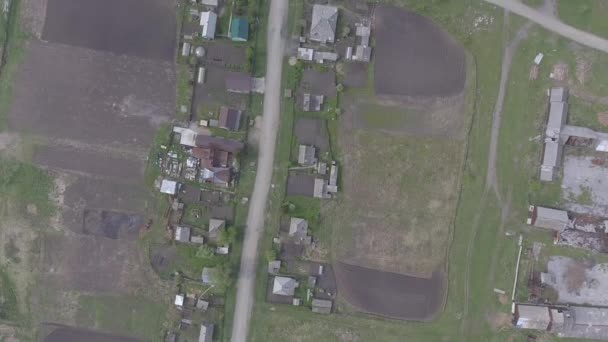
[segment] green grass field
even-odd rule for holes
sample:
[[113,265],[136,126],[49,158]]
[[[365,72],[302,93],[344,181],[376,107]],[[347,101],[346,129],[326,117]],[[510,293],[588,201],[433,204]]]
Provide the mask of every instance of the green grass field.
[[608,3],[604,1],[588,0],[558,0],[558,11],[560,19],[564,22],[577,28],[588,31],[608,39],[608,20],[605,19],[608,15]]

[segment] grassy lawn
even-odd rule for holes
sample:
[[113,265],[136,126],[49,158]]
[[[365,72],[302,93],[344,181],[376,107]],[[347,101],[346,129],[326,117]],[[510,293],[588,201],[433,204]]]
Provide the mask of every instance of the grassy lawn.
[[97,329],[130,335],[134,335],[149,341],[161,340],[163,336],[163,324],[169,303],[156,302],[144,297],[132,296],[112,296],[108,295],[92,296],[83,295],[79,297],[78,303],[77,324],[81,326],[93,327]]
[[608,20],[605,19],[608,15],[608,3],[604,1],[586,0],[558,0],[558,11],[560,19],[564,22],[577,28],[596,34],[605,38],[608,38]]
[[20,4],[20,0],[12,0],[10,10],[7,16],[1,13],[0,24],[0,51],[4,52],[0,66],[0,131],[5,131],[7,127],[7,117],[12,102],[14,78],[19,64],[22,60],[24,56],[24,45],[27,35],[21,31],[16,19],[19,12]]

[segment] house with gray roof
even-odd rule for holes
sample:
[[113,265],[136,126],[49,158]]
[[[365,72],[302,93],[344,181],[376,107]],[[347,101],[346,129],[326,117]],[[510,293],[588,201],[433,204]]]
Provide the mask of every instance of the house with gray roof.
[[316,156],[315,158],[316,153],[316,149],[314,146],[306,145],[299,145],[298,156],[298,164],[304,166],[308,166],[315,165],[317,161]]
[[215,219],[211,218],[209,221],[208,237],[211,239],[216,239],[221,231],[225,228],[225,220]]
[[338,17],[338,7],[316,4],[313,7],[312,18],[310,32],[310,40],[322,43],[323,44],[330,43],[334,43],[335,39],[335,34]]
[[177,226],[176,230],[175,231],[175,240],[179,242],[190,242],[191,229],[188,227],[181,226]]
[[201,327],[198,342],[213,342],[214,325],[212,324],[201,324]]
[[305,237],[307,236],[308,228],[308,223],[305,219],[301,218],[292,217],[290,220],[289,232],[289,236],[301,238],[301,237]]
[[289,277],[275,276],[273,283],[273,289],[272,293],[276,295],[287,296],[294,296],[295,290],[298,286],[298,282],[294,279]]
[[545,306],[529,305],[520,305],[522,304],[516,306],[515,313],[515,327],[522,329],[548,330],[551,322],[551,318],[549,308]]

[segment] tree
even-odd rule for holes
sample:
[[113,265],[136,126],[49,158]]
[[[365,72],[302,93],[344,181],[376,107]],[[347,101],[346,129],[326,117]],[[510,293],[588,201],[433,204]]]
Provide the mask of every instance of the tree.
[[343,84],[339,83],[340,84],[337,84],[336,88],[337,92],[341,92],[345,89],[344,88]]
[[237,232],[235,227],[232,226],[228,228],[221,230],[219,234],[218,233],[218,237],[217,242],[221,245],[233,244],[236,240],[236,238]]
[[220,292],[224,292],[231,285],[232,281],[232,266],[228,263],[223,263],[215,268],[214,277],[216,287]]
[[267,262],[269,262],[273,261],[277,259],[277,251],[273,248],[269,249],[265,252],[265,257]]

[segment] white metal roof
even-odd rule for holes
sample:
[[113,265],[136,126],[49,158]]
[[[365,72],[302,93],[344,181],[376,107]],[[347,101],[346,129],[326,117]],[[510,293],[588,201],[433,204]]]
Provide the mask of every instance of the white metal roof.
[[201,12],[200,20],[200,24],[202,27],[202,37],[208,39],[215,39],[215,34],[217,19],[217,14],[213,12],[209,11],[207,12]]
[[162,193],[173,195],[177,192],[177,182],[175,181],[170,180],[166,179],[163,179],[161,183],[160,190],[161,194]]

